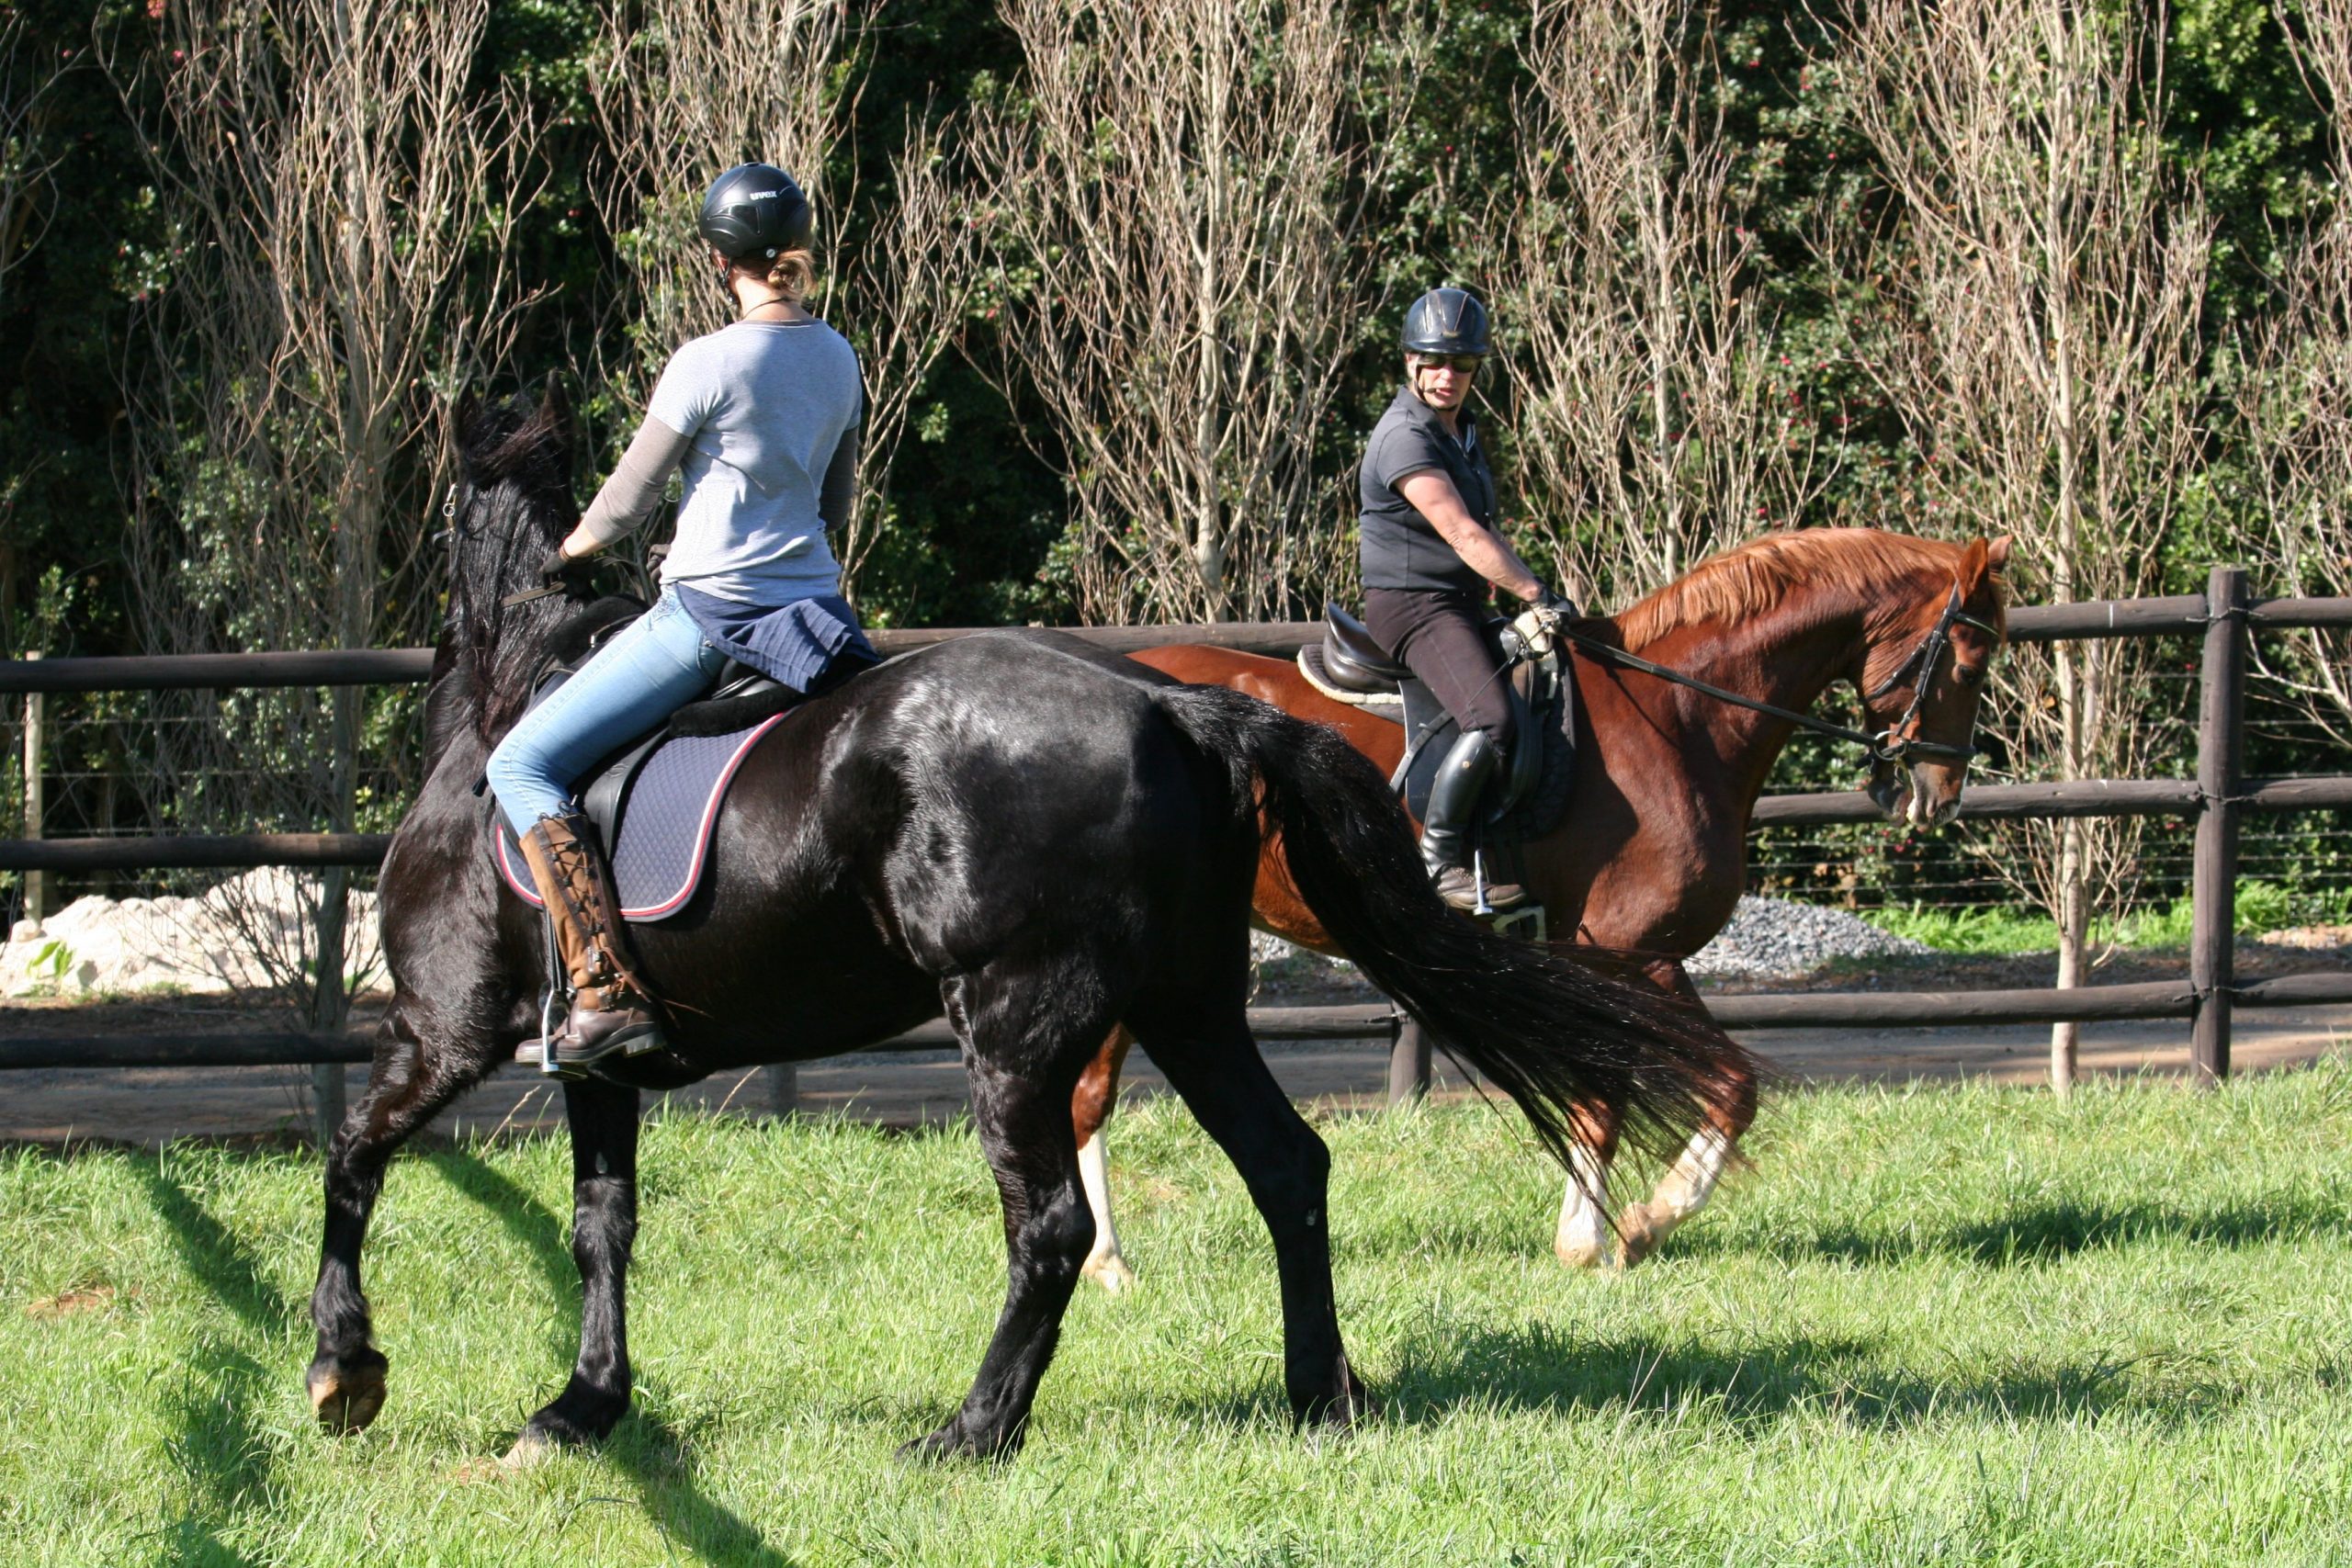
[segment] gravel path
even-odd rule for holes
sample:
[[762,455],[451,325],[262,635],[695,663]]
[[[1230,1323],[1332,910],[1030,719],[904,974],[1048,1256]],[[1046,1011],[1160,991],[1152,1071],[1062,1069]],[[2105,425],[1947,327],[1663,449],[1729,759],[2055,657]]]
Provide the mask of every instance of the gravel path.
[[1901,955],[1924,955],[1933,951],[1920,942],[1889,933],[1846,911],[1790,901],[1743,896],[1724,929],[1684,965],[1694,978],[1772,978],[1803,976],[1834,962]]

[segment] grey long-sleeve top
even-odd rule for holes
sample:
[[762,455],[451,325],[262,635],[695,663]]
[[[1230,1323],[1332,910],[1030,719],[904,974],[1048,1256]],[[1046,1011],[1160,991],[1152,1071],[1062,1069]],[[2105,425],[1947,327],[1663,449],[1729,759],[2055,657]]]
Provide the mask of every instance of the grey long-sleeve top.
[[777,605],[839,592],[840,569],[826,542],[826,529],[845,520],[854,497],[862,388],[854,352],[841,335],[819,321],[740,323],[682,346],[663,369],[641,428],[582,519],[582,529],[601,547],[640,526],[658,506],[671,472],[684,469],[684,489],[674,542],[662,570],[662,581],[739,604]]

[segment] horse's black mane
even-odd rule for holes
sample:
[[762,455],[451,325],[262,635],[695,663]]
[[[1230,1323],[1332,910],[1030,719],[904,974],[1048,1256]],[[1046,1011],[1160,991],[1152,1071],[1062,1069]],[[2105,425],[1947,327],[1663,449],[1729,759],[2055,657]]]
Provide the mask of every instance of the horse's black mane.
[[539,585],[541,569],[557,543],[576,525],[580,513],[571,492],[573,432],[569,403],[552,384],[539,399],[522,394],[496,400],[467,400],[458,413],[458,443],[460,476],[454,497],[447,601],[427,706],[428,766],[438,758],[458,725],[470,718],[486,739],[518,714],[548,636],[578,610],[582,601],[564,593],[510,606],[505,600]]

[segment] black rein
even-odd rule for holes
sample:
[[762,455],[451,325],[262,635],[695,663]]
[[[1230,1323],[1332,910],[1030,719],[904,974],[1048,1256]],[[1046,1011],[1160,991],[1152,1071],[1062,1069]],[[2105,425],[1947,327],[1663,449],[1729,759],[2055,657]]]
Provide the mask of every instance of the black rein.
[[1787,721],[1805,730],[1863,747],[1872,761],[1897,764],[1911,755],[1969,761],[1982,750],[1972,736],[1963,746],[1925,740],[1902,733],[1915,724],[1954,626],[1966,626],[1998,638],[1999,629],[1961,611],[1961,588],[1955,581],[1942,615],[1900,667],[1864,697],[1869,702],[1894,688],[1911,671],[1918,670],[1910,704],[1901,719],[1875,733],[1837,724],[1737,694],[1647,660],[1615,646],[1563,626],[1555,626],[1555,633],[1600,660],[1695,690],[1719,701]]

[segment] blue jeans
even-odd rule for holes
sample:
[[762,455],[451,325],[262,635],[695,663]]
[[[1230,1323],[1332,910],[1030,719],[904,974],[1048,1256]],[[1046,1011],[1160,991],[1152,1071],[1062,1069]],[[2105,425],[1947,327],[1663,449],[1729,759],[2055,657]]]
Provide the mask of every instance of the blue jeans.
[[664,592],[650,611],[621,631],[548,698],[525,716],[493,751],[485,773],[502,810],[518,837],[542,818],[572,810],[572,788],[594,764],[628,741],[649,731],[679,707],[701,695],[727,658],[707,639],[673,592]]

